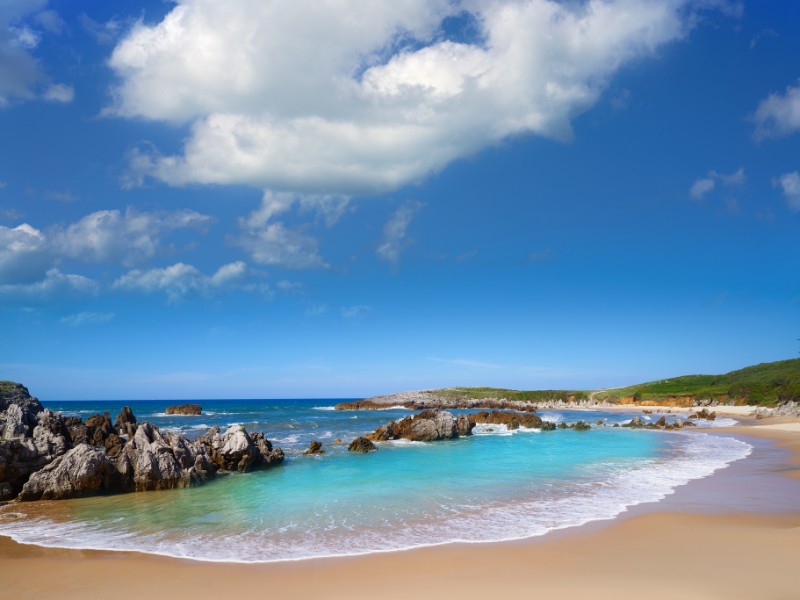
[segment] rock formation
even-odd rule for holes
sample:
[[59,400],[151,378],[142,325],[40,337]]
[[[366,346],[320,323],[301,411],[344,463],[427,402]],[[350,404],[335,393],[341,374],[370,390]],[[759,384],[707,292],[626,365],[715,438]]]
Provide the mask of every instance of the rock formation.
[[109,413],[89,417],[86,422],[74,417],[65,418],[44,408],[22,386],[0,382],[0,429],[4,433],[0,443],[0,500],[28,500],[73,498],[98,494],[170,489],[196,485],[214,477],[219,470],[249,471],[253,468],[278,464],[284,460],[282,449],[275,449],[262,433],[249,433],[237,424],[221,434],[216,427],[194,442],[174,433],[162,434],[158,428],[146,422],[138,423],[129,407],[123,407],[113,426]]
[[207,449],[210,460],[219,470],[245,472],[260,466],[269,466],[281,463],[284,459],[284,452],[280,449],[273,449],[272,444],[260,433],[249,434],[241,425],[233,425],[221,434],[218,427],[213,427],[196,441]]
[[353,452],[365,454],[375,451],[378,449],[371,440],[365,437],[358,437],[351,442],[348,447],[348,451]]
[[183,405],[179,405],[171,406],[167,407],[165,413],[168,415],[202,415],[202,409],[200,405],[196,404],[185,404]]
[[427,442],[439,440],[456,438],[465,435],[470,435],[476,423],[466,415],[459,415],[455,417],[449,412],[437,410],[425,410],[413,416],[409,416],[397,421],[390,422],[377,428],[374,432],[364,436],[373,441],[384,441],[396,439],[403,439]]
[[326,452],[322,448],[322,442],[316,440],[310,441],[309,448],[302,454],[307,455],[323,454]]
[[484,411],[469,415],[469,418],[479,424],[500,424],[504,425],[510,430],[514,430],[520,427],[531,428],[543,428],[544,421],[537,415],[530,413],[518,413],[494,410],[490,411]]
[[693,414],[689,415],[689,419],[700,419],[712,421],[716,419],[716,412],[711,412],[704,408],[699,411]]

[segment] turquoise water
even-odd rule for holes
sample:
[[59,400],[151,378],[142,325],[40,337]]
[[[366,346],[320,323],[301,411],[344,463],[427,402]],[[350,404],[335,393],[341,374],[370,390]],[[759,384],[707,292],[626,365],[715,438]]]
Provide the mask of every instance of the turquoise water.
[[[252,431],[262,431],[287,452],[286,464],[272,470],[226,476],[199,488],[75,500],[63,503],[70,517],[56,521],[42,517],[0,522],[0,531],[26,542],[68,547],[138,550],[205,560],[252,562],[377,552],[457,541],[476,542],[524,538],[598,519],[611,519],[634,504],[659,500],[690,480],[706,476],[749,453],[749,446],[736,440],[699,433],[684,434],[600,427],[584,433],[570,430],[506,432],[502,427],[478,428],[475,436],[435,443],[386,442],[368,456],[346,452],[348,441],[410,411],[402,410],[333,412],[332,401],[305,401],[204,401],[204,416],[171,418],[163,414],[166,402],[131,402],[136,417],[190,436],[201,434],[207,426],[240,423]],[[543,417],[557,420],[626,421],[630,414],[544,411]],[[75,403],[47,403],[47,408],[85,417],[103,408],[115,414],[123,404]],[[301,455],[312,439],[322,440],[327,454],[313,457]]]

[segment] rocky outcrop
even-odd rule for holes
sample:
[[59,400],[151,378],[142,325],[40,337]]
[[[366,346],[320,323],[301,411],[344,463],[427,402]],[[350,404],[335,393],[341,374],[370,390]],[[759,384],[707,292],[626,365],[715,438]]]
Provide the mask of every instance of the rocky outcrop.
[[591,426],[587,423],[581,420],[571,425],[571,428],[576,431],[587,431],[591,429]]
[[124,407],[113,425],[109,413],[89,417],[86,422],[74,417],[65,418],[42,407],[35,398],[26,397],[27,391],[22,385],[11,389],[14,394],[8,401],[7,387],[0,386],[4,410],[0,415],[3,431],[14,437],[0,439],[0,500],[28,500],[73,498],[98,494],[169,489],[197,485],[213,477],[220,469],[246,471],[256,467],[279,464],[284,458],[282,449],[275,449],[262,433],[248,434],[241,426],[234,426],[222,434],[215,428],[194,442],[174,433],[162,434],[157,427],[145,422],[139,424],[129,407]]
[[716,419],[716,412],[711,412],[704,408],[694,414],[689,415],[688,419],[699,419],[712,421]]
[[171,406],[167,407],[165,413],[168,415],[202,415],[202,409],[200,405],[196,404],[185,404],[183,405],[179,405]]
[[116,486],[119,475],[113,464],[103,451],[87,444],[80,444],[32,475],[24,485],[18,499],[22,501],[66,499],[92,495],[113,490]]
[[121,435],[126,435],[129,439],[134,437],[137,426],[137,421],[130,407],[126,406],[123,406],[115,421],[117,432]]
[[381,396],[360,400],[339,403],[334,407],[338,410],[362,410],[385,409],[391,407],[402,407],[410,410],[449,409],[500,409],[524,411],[532,411],[536,409],[533,402],[509,400],[502,398],[486,398],[478,399],[462,397],[446,397],[436,391],[420,391],[416,392],[403,392],[386,396]]
[[437,410],[425,410],[412,417],[410,416],[397,421],[390,422],[377,428],[374,432],[365,436],[373,441],[384,441],[396,439],[403,439],[427,442],[445,439],[451,439],[466,435],[470,435],[475,424],[466,414],[455,417],[449,412]]
[[326,452],[322,448],[322,442],[316,440],[310,441],[309,448],[302,454],[309,455],[323,454]]
[[282,463],[285,455],[281,449],[273,449],[272,444],[260,433],[249,435],[241,425],[233,425],[221,434],[218,427],[213,427],[196,441],[205,447],[212,463],[220,470],[246,472],[258,466],[269,466]]
[[514,430],[522,427],[532,429],[538,429],[543,427],[544,421],[537,415],[530,413],[501,412],[496,410],[485,411],[469,415],[469,418],[479,424],[491,424],[504,425],[510,430]]
[[645,423],[639,416],[635,416],[627,423],[622,424],[622,427],[634,428],[635,429],[640,429],[645,427]]
[[348,451],[358,453],[366,454],[370,452],[376,451],[378,449],[373,442],[369,439],[365,437],[358,437],[351,442],[348,447]]

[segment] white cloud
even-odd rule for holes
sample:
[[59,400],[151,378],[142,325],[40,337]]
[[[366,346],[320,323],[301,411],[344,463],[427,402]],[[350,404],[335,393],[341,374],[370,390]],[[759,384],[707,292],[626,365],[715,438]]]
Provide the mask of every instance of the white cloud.
[[796,86],[787,86],[784,94],[771,94],[759,103],[753,118],[756,124],[755,135],[756,139],[783,137],[800,131],[800,83]]
[[794,171],[781,175],[774,184],[780,187],[789,207],[793,210],[800,211],[800,172]]
[[384,228],[382,241],[377,249],[378,255],[383,259],[396,264],[399,260],[401,252],[405,249],[410,242],[406,237],[407,230],[417,212],[422,208],[423,204],[416,201],[411,201],[405,203],[393,213]]
[[353,305],[355,306],[343,307],[341,310],[341,314],[343,318],[348,319],[355,319],[363,316],[373,311],[372,307],[367,305]]
[[696,200],[701,200],[707,194],[715,189],[717,181],[728,187],[740,186],[746,184],[746,176],[743,168],[741,167],[730,174],[721,173],[714,170],[710,171],[706,177],[697,179],[691,186],[689,190],[690,197]]
[[111,19],[105,22],[99,22],[92,19],[84,13],[79,15],[78,19],[82,27],[95,38],[98,43],[108,44],[114,42],[119,36],[123,28],[123,23],[117,19]]
[[39,230],[26,223],[13,228],[0,226],[0,284],[28,284],[38,280],[43,276],[52,263],[48,250],[45,235]]
[[59,323],[65,325],[72,327],[79,327],[87,325],[93,325],[104,324],[112,321],[115,317],[115,313],[101,313],[88,311],[84,311],[75,314],[69,315],[59,319]]
[[0,284],[30,284],[41,279],[49,269],[54,268],[67,258],[91,263],[102,262],[120,262],[129,266],[155,256],[161,248],[163,235],[169,231],[186,228],[203,229],[213,222],[213,218],[191,210],[164,212],[141,212],[129,207],[125,212],[110,210],[94,212],[67,226],[54,226],[42,231],[26,223],[13,228],[0,226]]
[[296,269],[325,268],[329,266],[319,254],[319,245],[317,239],[312,236],[286,226],[283,222],[273,220],[278,216],[287,213],[298,200],[296,195],[285,193],[275,193],[267,191],[264,195],[260,206],[248,216],[239,220],[242,234],[230,240],[233,244],[244,248],[256,263]]
[[689,191],[690,196],[695,199],[702,199],[706,194],[714,189],[715,185],[714,179],[710,178],[702,178],[695,181],[692,185]]
[[62,298],[70,296],[96,295],[99,291],[99,287],[97,283],[86,277],[75,274],[66,274],[54,268],[47,271],[43,279],[32,283],[16,283],[0,284],[0,297],[9,297],[34,300],[53,297]]
[[[572,119],[592,106],[620,67],[652,54],[664,44],[684,37],[696,21],[695,10],[714,8],[733,14],[730,3],[686,0],[591,0],[585,3],[559,3],[552,0],[406,0],[402,2],[334,2],[246,0],[182,0],[158,25],[137,24],[115,48],[109,63],[120,78],[109,113],[192,125],[191,134],[180,155],[164,156],[152,151],[132,156],[132,168],[176,186],[193,183],[248,184],[283,191],[352,195],[384,192],[421,179],[452,162],[513,135],[533,134],[561,140],[570,139]],[[442,19],[464,11],[472,13],[483,40],[480,44],[457,43],[441,38]]]
[[167,231],[188,228],[204,230],[214,221],[213,217],[190,210],[167,212],[140,212],[130,206],[124,213],[118,210],[105,210],[92,213],[65,228],[56,229],[53,234],[53,245],[60,255],[92,262],[113,261],[119,260],[126,264],[132,264],[155,255],[160,247],[162,234]]
[[150,293],[164,293],[170,303],[176,303],[191,295],[211,296],[215,294],[231,290],[237,290],[269,296],[271,295],[268,285],[257,280],[264,274],[251,270],[244,262],[238,261],[222,266],[211,275],[206,275],[192,265],[179,262],[168,267],[145,270],[134,269],[118,278],[112,285],[112,289]]
[[73,87],[65,84],[51,84],[45,91],[43,95],[43,99],[49,101],[63,103],[69,103],[73,101],[75,93]]

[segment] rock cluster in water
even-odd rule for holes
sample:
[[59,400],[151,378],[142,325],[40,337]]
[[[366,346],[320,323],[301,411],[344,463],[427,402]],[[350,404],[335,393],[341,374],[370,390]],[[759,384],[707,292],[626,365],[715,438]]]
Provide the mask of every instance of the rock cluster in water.
[[5,384],[0,390],[0,500],[65,499],[99,494],[170,489],[197,485],[213,477],[220,471],[247,471],[256,467],[280,464],[284,458],[282,449],[275,449],[262,433],[249,434],[240,426],[233,426],[223,433],[213,427],[203,436],[193,441],[172,432],[162,434],[157,427],[146,422],[138,423],[130,408],[124,407],[113,423],[108,413],[89,417],[85,422],[75,417],[63,417],[46,409],[20,384]]
[[464,414],[455,417],[449,412],[438,410],[425,410],[415,415],[406,417],[397,421],[393,421],[379,427],[372,433],[364,437],[374,441],[382,441],[402,439],[427,442],[445,439],[452,439],[471,434],[476,422]]
[[202,415],[202,407],[197,404],[184,404],[182,405],[178,405],[170,406],[166,408],[165,414],[170,415]]

